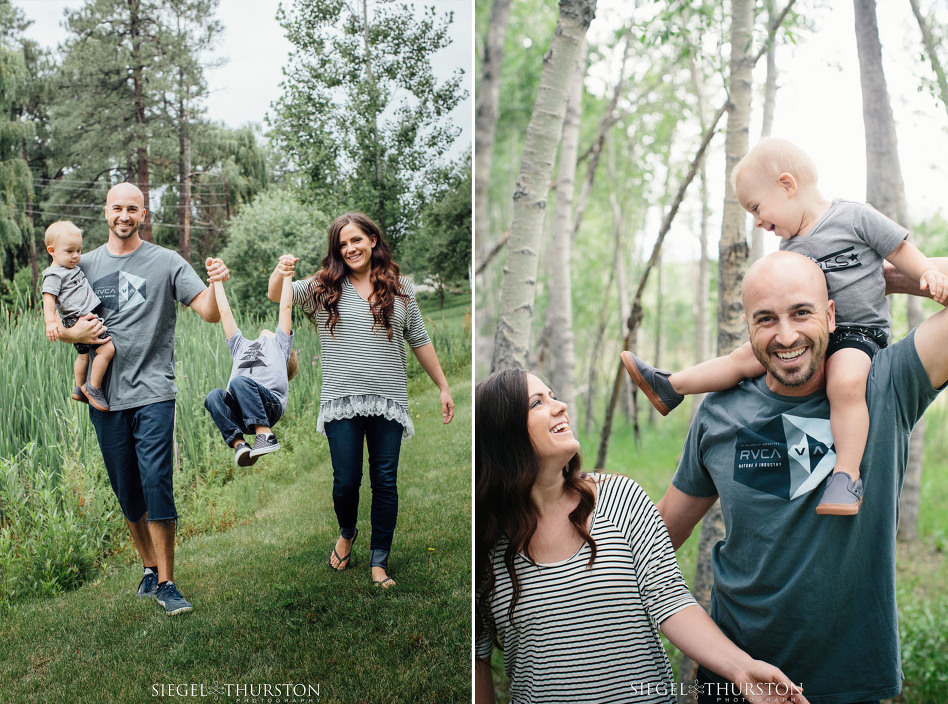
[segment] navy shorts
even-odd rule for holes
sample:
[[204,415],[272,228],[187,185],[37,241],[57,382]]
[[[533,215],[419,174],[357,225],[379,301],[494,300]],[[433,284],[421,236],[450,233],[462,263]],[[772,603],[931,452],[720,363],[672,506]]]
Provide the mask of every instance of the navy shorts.
[[173,433],[175,410],[174,399],[135,408],[101,413],[90,405],[90,413],[111,485],[126,519],[133,523],[138,522],[147,512],[148,520],[175,520],[177,516],[173,496],[172,478],[173,464]]
[[828,357],[841,349],[848,348],[860,349],[872,359],[879,350],[887,347],[888,337],[883,329],[878,328],[851,326],[838,326],[830,335],[826,355]]

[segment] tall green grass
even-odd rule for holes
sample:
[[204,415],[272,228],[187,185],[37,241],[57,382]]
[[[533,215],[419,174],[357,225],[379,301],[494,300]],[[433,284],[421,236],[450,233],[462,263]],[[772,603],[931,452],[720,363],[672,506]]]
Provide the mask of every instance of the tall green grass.
[[[75,587],[95,576],[113,553],[130,549],[120,513],[110,488],[86,406],[70,399],[75,351],[71,345],[47,343],[42,316],[37,310],[15,313],[0,307],[0,352],[7,372],[0,376],[0,395],[12,412],[0,427],[0,607],[30,596],[44,596]],[[267,497],[290,479],[273,473],[272,466],[238,469],[202,401],[212,388],[226,387],[232,363],[221,325],[204,323],[194,312],[183,308],[179,311],[176,338],[176,381],[178,388],[174,433],[175,459],[174,483],[179,519],[179,535],[186,538],[199,533],[226,528],[252,515]],[[291,383],[287,413],[275,429],[283,445],[292,453],[293,437],[315,433],[321,377],[318,337],[301,314],[294,322],[294,347],[300,354],[301,372]],[[470,364],[470,295],[452,298],[443,311],[425,300],[421,303],[428,329],[446,371],[459,371]],[[246,336],[256,336],[262,327],[274,328],[276,313],[275,303],[271,320],[251,320],[236,312],[240,327]],[[411,382],[425,374],[413,356],[409,355]]]

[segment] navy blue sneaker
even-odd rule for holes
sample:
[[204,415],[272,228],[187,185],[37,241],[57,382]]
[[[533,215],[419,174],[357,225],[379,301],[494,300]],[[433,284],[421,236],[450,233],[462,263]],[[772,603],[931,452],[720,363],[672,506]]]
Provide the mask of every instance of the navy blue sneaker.
[[152,571],[144,574],[139,584],[137,592],[138,599],[154,598],[156,594],[158,582],[158,575]]
[[663,415],[667,415],[683,401],[684,396],[675,391],[669,379],[670,373],[658,369],[646,363],[628,351],[624,351],[619,354],[622,363],[634,382],[643,392],[655,408]]
[[167,582],[157,588],[156,597],[157,600],[165,609],[168,616],[191,611],[193,606],[183,596],[178,590],[176,586],[173,582]]

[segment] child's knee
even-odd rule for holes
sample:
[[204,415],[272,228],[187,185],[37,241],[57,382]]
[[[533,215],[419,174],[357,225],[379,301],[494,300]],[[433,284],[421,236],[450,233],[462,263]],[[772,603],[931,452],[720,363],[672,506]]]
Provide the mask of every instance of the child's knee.
[[205,398],[204,405],[206,409],[210,411],[212,405],[217,405],[223,401],[224,391],[225,390],[217,388],[210,391]]

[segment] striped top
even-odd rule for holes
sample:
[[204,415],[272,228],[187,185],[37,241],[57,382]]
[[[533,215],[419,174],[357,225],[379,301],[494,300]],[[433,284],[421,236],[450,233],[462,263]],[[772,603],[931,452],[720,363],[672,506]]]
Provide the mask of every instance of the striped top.
[[315,279],[309,278],[293,282],[293,303],[300,307],[317,329],[322,352],[322,382],[317,430],[325,435],[325,422],[358,416],[379,415],[403,425],[403,437],[408,438],[415,433],[408,411],[405,341],[414,349],[430,342],[416,299],[413,284],[401,278],[401,289],[409,298],[396,297],[391,318],[393,337],[389,340],[385,329],[373,328],[374,320],[369,303],[357,292],[347,276],[342,282],[342,291],[338,304],[339,318],[331,335],[327,326],[328,315],[325,310],[312,305],[310,295],[315,286]]
[[676,702],[672,692],[673,674],[656,626],[671,615],[696,603],[682,578],[666,528],[654,504],[634,481],[622,475],[590,474],[599,484],[590,533],[597,544],[597,556],[591,569],[586,569],[591,549],[585,542],[577,553],[562,562],[535,565],[519,554],[514,560],[522,591],[511,622],[506,614],[513,590],[502,559],[507,541],[499,542],[492,557],[497,586],[489,602],[489,619],[475,646],[478,659],[490,657],[493,634],[503,646],[505,674],[511,679],[510,696],[515,704],[581,702]]

